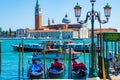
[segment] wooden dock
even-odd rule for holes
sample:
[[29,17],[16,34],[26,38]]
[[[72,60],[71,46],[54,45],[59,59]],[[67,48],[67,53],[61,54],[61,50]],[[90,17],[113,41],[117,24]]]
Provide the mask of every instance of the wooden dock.
[[111,69],[109,74],[110,80],[120,80],[120,73],[117,72],[113,69]]

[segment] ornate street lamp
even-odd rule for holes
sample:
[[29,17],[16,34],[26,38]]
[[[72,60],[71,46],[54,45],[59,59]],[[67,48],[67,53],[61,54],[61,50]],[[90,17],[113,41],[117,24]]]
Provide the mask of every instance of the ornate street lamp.
[[111,12],[111,8],[108,4],[107,2],[107,4],[104,8],[104,13],[106,17],[110,17]]
[[81,15],[81,11],[82,7],[80,7],[78,3],[77,4],[74,8],[75,14],[76,19],[77,17],[77,23],[79,19],[79,18]]
[[77,18],[77,22],[81,24],[86,23],[87,23],[88,20],[91,20],[91,29],[92,33],[91,31],[92,36],[91,41],[91,59],[90,57],[91,61],[90,72],[89,74],[91,74],[88,76],[93,77],[97,77],[98,76],[96,72],[94,64],[95,64],[95,58],[94,57],[95,53],[94,38],[94,21],[97,19],[99,23],[100,23],[104,24],[108,22],[110,15],[111,11],[111,7],[107,4],[104,8],[104,12],[105,14],[106,20],[101,20],[100,17],[100,13],[94,10],[94,2],[96,2],[96,0],[90,0],[90,1],[92,5],[92,10],[87,12],[86,17],[84,21],[80,20],[82,21],[79,21],[79,17],[81,16],[81,9],[82,9],[78,4],[77,2],[77,4],[74,8],[75,12],[75,17]]
[[96,0],[90,0],[90,2],[96,2]]

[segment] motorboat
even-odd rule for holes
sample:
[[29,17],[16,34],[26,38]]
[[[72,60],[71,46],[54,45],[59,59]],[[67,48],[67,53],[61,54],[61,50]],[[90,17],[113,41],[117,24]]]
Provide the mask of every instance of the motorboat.
[[24,49],[24,51],[31,52],[41,52],[44,48],[43,44],[37,43],[27,43],[29,44],[24,44],[23,47],[22,46],[21,44],[20,46],[16,44],[13,44],[11,45],[15,51],[16,49],[17,51],[22,50],[22,48]]
[[69,48],[71,47],[75,50],[73,51],[80,52],[90,52],[90,45],[92,44],[85,42],[87,43],[80,43],[69,41],[65,41],[64,43],[60,43],[54,44],[55,48],[64,47],[68,49]]

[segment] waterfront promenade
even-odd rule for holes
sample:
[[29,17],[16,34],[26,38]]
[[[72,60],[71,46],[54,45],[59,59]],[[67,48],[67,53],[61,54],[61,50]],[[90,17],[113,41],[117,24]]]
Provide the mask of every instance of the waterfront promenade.
[[111,69],[109,74],[110,80],[120,80],[120,74],[113,69]]

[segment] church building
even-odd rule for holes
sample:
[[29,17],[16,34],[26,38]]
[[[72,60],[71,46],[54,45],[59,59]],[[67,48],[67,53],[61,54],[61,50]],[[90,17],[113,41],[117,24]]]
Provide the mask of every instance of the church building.
[[[68,39],[79,38],[83,38],[83,35],[87,38],[91,37],[91,29],[88,29],[87,26],[81,25],[83,24],[76,23],[74,24],[70,23],[70,19],[69,21],[67,14],[65,16],[62,20],[63,23],[59,24],[55,24],[54,19],[53,21],[53,18],[51,22],[49,18],[48,19],[48,24],[47,26],[43,26],[42,23],[42,13],[40,4],[40,0],[38,0],[36,1],[35,10],[35,29],[30,29],[26,30],[25,37],[28,38],[32,38],[47,39],[45,38],[54,39]],[[95,30],[94,32],[97,34]],[[85,33],[82,33],[83,32]],[[87,35],[84,35],[85,34]]]

